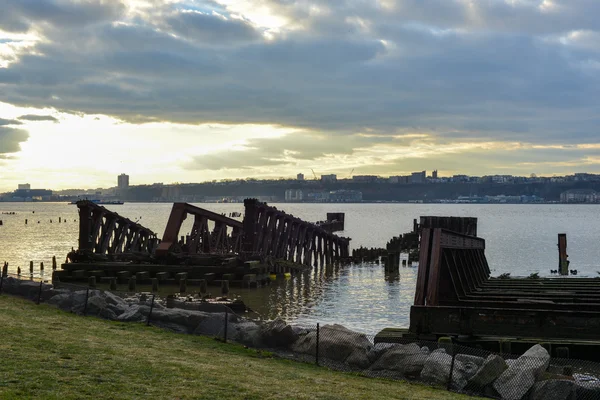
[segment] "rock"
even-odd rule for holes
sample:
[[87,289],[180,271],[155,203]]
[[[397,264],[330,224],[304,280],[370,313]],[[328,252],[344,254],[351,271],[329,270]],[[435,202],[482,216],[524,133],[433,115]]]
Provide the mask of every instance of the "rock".
[[[452,366],[452,357],[444,352],[433,351],[427,358],[420,376],[424,381],[440,385],[446,385],[449,377]],[[453,368],[451,386],[454,390],[461,390],[465,388],[469,379],[476,373],[477,369],[476,365],[471,362],[464,363],[455,359]]]
[[508,400],[520,400],[529,390],[534,384],[542,372],[546,370],[549,364],[550,357],[546,349],[538,344],[532,347],[525,353],[517,359],[509,363],[509,368],[504,371],[497,379],[493,385],[503,399]]
[[431,354],[436,354],[440,353],[443,354],[447,354],[446,350],[443,348],[438,348],[431,351],[430,355]]
[[232,340],[239,343],[255,348],[264,346],[262,332],[262,327],[252,321],[240,321],[242,322],[232,323],[230,330],[228,326],[228,340]]
[[432,352],[430,350],[427,346],[423,346],[422,348],[421,346],[421,352],[424,354],[428,355]]
[[261,329],[261,340],[266,346],[273,347],[288,347],[297,340],[298,340],[299,336],[294,330],[281,319],[278,319],[264,324]]
[[116,320],[118,316],[117,315],[116,313],[109,308],[108,307],[100,310],[97,315],[102,318],[110,320]]
[[146,320],[146,318],[149,312],[149,307],[145,306],[135,305],[131,305],[126,311],[117,317],[117,320],[121,321],[132,322],[137,322]]
[[396,344],[383,353],[379,358],[370,368],[372,370],[387,370],[399,372],[402,376],[411,377],[419,376],[429,355],[424,355],[418,345],[413,343],[414,344],[402,345]]
[[107,305],[107,304],[104,298],[98,295],[94,295],[89,297],[87,304],[86,313],[90,315],[99,315],[102,310],[106,309]]
[[70,310],[72,306],[73,300],[71,295],[69,294],[57,294],[59,295],[52,296],[47,302],[48,304],[55,305],[64,310]]
[[578,400],[600,400],[600,383],[591,381],[592,382],[575,382],[575,398]]
[[502,357],[492,354],[487,357],[483,362],[481,366],[473,377],[469,381],[469,385],[478,388],[482,388],[487,385],[491,383],[499,377],[508,367],[508,366]]
[[575,382],[568,380],[545,380],[534,384],[529,400],[568,400],[575,390]]
[[393,343],[376,343],[370,350],[368,354],[368,357],[371,363],[373,363],[378,360],[380,356],[390,349],[395,348],[401,347],[404,345]]
[[[367,368],[370,364],[368,354],[372,347],[371,343],[364,334],[352,331],[338,324],[326,325],[320,328],[319,344],[320,356],[335,361],[346,362],[351,366],[359,368]],[[315,355],[316,347],[316,332],[311,332],[306,335],[300,337],[292,346],[293,351],[301,353]]]
[[464,354],[456,354],[455,359],[464,363],[469,362],[475,364],[478,368],[482,366],[484,362],[485,359],[482,357],[475,356]]

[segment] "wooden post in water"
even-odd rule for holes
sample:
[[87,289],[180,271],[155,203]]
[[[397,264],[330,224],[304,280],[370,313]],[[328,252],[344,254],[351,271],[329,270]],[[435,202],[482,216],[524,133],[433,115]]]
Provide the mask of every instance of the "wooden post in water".
[[53,271],[57,269],[57,265],[56,256],[53,256],[52,259],[52,269]]
[[30,270],[30,274],[33,274],[34,268],[34,266],[33,261],[30,261],[30,265],[29,270]]
[[559,271],[560,275],[569,275],[569,264],[567,250],[567,239],[566,234],[558,234],[558,240],[559,262]]

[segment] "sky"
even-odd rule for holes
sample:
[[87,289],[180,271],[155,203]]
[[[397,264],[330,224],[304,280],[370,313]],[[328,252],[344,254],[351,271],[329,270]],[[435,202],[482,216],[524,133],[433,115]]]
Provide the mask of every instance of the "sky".
[[600,171],[600,4],[598,0],[38,0],[3,0],[0,15],[0,191],[14,190],[18,183],[30,183],[32,187],[57,189],[111,187],[120,173],[130,174],[130,184],[193,182],[227,179],[292,177],[301,172],[308,176],[335,173],[341,178],[357,175],[403,175],[414,171],[439,169],[440,176],[506,174],[547,176]]

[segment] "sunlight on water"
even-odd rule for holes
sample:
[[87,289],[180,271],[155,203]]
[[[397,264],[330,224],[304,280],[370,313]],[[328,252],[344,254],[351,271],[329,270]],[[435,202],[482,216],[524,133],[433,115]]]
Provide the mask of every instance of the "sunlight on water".
[[[383,247],[390,238],[412,229],[412,219],[423,215],[479,217],[478,235],[486,239],[486,253],[493,276],[508,271],[514,276],[525,276],[537,271],[541,276],[550,276],[550,269],[557,269],[558,257],[556,244],[558,233],[567,233],[570,268],[579,270],[579,276],[598,276],[596,271],[600,271],[600,212],[600,205],[452,205],[430,204],[274,204],[277,208],[308,221],[323,220],[328,212],[338,211],[346,213],[346,231],[337,234],[352,238],[351,247]],[[250,307],[265,318],[281,317],[300,324],[339,323],[351,328],[369,333],[375,333],[387,326],[408,327],[409,310],[413,300],[417,269],[401,268],[399,277],[386,277],[382,265],[360,264],[341,268],[321,269],[295,276],[288,280],[276,280],[269,288],[246,290],[232,288],[232,293],[239,294]],[[8,260],[11,272],[16,272],[18,266],[28,277],[29,261],[34,261],[36,276],[39,276],[39,263],[43,261],[45,265],[44,277],[51,278],[51,259],[54,254],[59,264],[64,262],[67,253],[72,247],[77,248],[78,228],[77,206],[60,203],[0,203],[0,263]],[[142,224],[162,236],[172,204],[128,203],[106,207]],[[243,212],[243,204],[198,204],[198,206],[218,213]],[[193,219],[188,217],[182,228],[181,234],[189,233]],[[16,215],[1,214],[14,211]]]

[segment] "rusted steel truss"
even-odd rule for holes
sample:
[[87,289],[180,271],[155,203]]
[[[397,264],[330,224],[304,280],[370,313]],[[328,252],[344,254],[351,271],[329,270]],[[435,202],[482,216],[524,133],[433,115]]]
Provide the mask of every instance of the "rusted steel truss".
[[[203,254],[219,254],[240,253],[242,240],[242,223],[238,221],[210,211],[184,203],[174,203],[162,240],[156,251],[156,256],[164,256],[170,253]],[[180,241],[179,234],[182,224],[189,214],[194,216],[194,222],[190,234]]]
[[439,228],[423,228],[421,234],[419,267],[414,305],[411,309],[410,331],[417,334],[530,337],[547,338],[595,338],[600,324],[600,282],[595,279],[516,279],[492,279],[485,255],[485,240]]
[[79,210],[79,254],[108,255],[118,255],[128,253],[135,253],[149,255],[153,253],[158,243],[155,233],[139,224],[121,216],[105,208],[90,201],[85,200],[76,202]]
[[244,203],[245,207],[245,214],[243,222],[244,233],[243,251],[245,255],[279,258],[310,266],[319,264],[328,265],[340,259],[349,255],[349,238],[339,237],[314,224],[306,222],[255,199],[246,199]]

